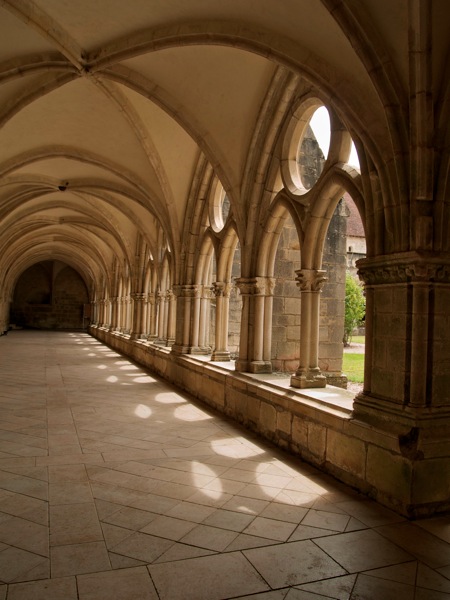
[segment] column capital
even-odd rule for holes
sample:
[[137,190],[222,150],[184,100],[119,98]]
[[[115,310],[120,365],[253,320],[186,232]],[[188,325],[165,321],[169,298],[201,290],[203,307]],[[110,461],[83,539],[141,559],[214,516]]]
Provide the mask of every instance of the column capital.
[[180,297],[193,298],[197,297],[200,292],[200,286],[196,284],[175,284],[172,289],[175,296]]
[[212,293],[217,297],[229,297],[230,295],[232,286],[230,282],[223,282],[215,281],[217,282],[213,282],[212,287],[211,285]]
[[363,280],[366,285],[380,285],[404,283],[437,283],[450,284],[450,256],[443,260],[442,255],[437,256],[431,252],[408,252],[378,257],[361,259],[357,263],[359,277]]
[[239,278],[236,280],[236,284],[242,296],[272,296],[275,287],[276,279],[272,277],[267,277],[257,276],[259,277],[247,278]]
[[297,285],[301,291],[318,292],[322,290],[323,286],[328,279],[326,276],[326,270],[310,269],[300,269],[295,271],[296,275],[296,279]]

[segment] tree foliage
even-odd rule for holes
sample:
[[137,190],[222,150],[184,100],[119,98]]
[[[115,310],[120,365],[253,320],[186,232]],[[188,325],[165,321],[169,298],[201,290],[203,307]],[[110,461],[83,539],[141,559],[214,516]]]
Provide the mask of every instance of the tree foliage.
[[365,315],[365,299],[361,285],[356,280],[353,276],[347,273],[346,277],[345,300],[344,338],[343,341],[345,346],[349,345],[353,330],[360,324]]

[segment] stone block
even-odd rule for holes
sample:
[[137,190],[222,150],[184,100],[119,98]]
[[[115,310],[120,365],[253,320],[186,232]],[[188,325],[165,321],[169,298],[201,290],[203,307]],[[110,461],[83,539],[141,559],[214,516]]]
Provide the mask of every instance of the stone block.
[[292,440],[294,444],[300,448],[306,449],[308,446],[308,422],[304,418],[294,415],[292,422]]
[[311,454],[315,456],[321,462],[325,459],[326,451],[326,447],[327,431],[325,427],[318,423],[310,422],[308,425],[308,448]]
[[412,471],[410,461],[400,455],[381,448],[377,446],[369,445],[367,455],[367,466],[366,470],[367,482],[373,486],[385,496],[393,498],[405,505],[409,504],[411,497],[411,491]]
[[414,468],[414,479],[412,491],[412,500],[413,504],[424,504],[445,502],[448,508],[450,501],[450,457],[444,457],[444,458],[420,461],[416,462]]
[[277,417],[276,410],[274,406],[266,402],[261,402],[260,409],[259,423],[259,427],[262,433],[268,434],[274,434],[276,429],[277,423]]
[[357,476],[363,479],[365,476],[366,454],[366,449],[365,445],[361,440],[354,438],[333,430],[329,430],[327,435],[326,458],[328,462],[342,470]]
[[276,415],[277,419],[277,423],[276,425],[277,431],[281,433],[283,438],[290,437],[292,432],[292,412],[285,410],[277,411]]

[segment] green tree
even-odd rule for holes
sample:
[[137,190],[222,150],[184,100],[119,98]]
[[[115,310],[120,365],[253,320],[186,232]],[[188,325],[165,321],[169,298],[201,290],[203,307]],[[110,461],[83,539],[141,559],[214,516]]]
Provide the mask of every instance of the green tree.
[[353,276],[347,273],[346,276],[345,301],[344,337],[343,341],[345,346],[349,345],[353,330],[360,324],[365,314],[365,299],[361,285],[356,280]]

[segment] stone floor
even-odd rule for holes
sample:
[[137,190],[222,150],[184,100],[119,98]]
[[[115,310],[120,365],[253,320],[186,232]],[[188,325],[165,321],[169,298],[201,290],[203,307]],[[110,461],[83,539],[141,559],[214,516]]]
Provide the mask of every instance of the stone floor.
[[450,517],[411,522],[381,507],[308,466],[285,455],[212,412],[85,334],[14,331],[0,341],[0,600],[216,600],[225,599],[282,600],[359,599],[372,600],[439,600],[450,597]]

